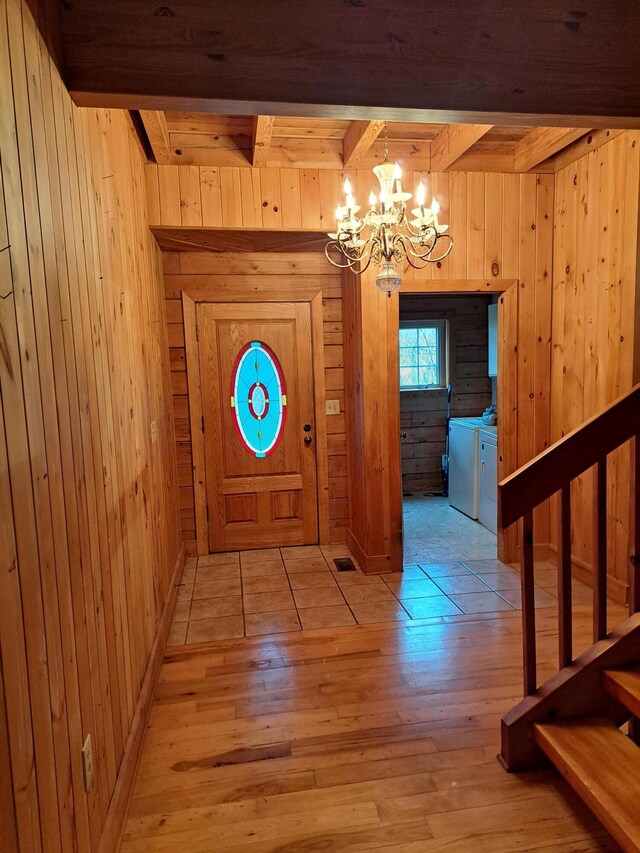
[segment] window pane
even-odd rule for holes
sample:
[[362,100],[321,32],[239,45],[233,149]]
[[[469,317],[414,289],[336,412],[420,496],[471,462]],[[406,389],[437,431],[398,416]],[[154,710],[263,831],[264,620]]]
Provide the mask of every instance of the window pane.
[[399,352],[400,360],[400,366],[416,366],[418,363],[418,347],[401,347]]
[[420,369],[420,385],[434,385],[438,384],[438,373],[435,367],[424,367]]
[[437,347],[438,329],[431,327],[433,328],[422,328],[418,330],[419,334],[419,344],[422,346],[428,346]]
[[437,363],[437,350],[429,347],[430,348],[420,348],[419,355],[419,364],[422,366],[435,366]]
[[417,342],[417,331],[414,327],[413,329],[407,328],[400,328],[399,345],[402,346],[415,346]]
[[400,386],[415,386],[419,384],[418,379],[418,369],[414,367],[404,367],[400,369]]

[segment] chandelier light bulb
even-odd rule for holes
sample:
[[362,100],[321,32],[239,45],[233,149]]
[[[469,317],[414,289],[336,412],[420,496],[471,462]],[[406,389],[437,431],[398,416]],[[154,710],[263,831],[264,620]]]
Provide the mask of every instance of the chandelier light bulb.
[[372,210],[376,210],[375,209],[377,202],[377,198],[373,190],[370,194],[369,199],[369,203]]
[[386,208],[388,196],[386,190],[382,189],[381,188],[380,197],[380,201],[382,210],[382,214],[386,212]]
[[352,187],[350,182],[348,178],[346,178],[344,182],[343,188],[346,195],[348,196],[352,194]]
[[340,204],[338,204],[336,208],[336,218],[338,222],[341,220],[342,216],[342,209]]
[[434,216],[437,216],[440,211],[440,206],[436,198],[434,196],[432,199],[432,204],[431,206]]
[[416,193],[416,200],[418,205],[422,208],[424,205],[426,197],[426,188],[423,182],[424,181],[420,181]]

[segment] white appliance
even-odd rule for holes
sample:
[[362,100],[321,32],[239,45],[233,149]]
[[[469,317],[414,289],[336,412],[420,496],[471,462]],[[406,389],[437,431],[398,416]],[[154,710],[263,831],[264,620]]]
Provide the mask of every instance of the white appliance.
[[451,418],[449,429],[449,504],[474,519],[478,519],[478,485],[479,447],[478,432],[483,425],[481,418]]
[[497,534],[497,427],[485,426],[479,430],[478,485],[478,521],[493,533]]

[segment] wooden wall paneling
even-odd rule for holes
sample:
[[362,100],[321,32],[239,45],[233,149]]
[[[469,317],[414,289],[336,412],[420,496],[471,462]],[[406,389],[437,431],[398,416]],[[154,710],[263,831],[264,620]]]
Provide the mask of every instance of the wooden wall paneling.
[[[518,450],[517,443],[519,414],[515,402],[518,398],[518,315],[519,287],[515,285],[508,288],[498,299],[498,378],[497,387],[499,422],[498,482],[518,468]],[[514,525],[502,533],[498,532],[498,558],[508,562],[515,560],[517,535],[516,529]]]
[[[450,175],[447,173],[432,173],[432,178],[431,183],[433,196],[437,199],[441,209],[439,215],[440,222],[447,224],[451,227],[451,211],[450,202],[451,198],[450,187]],[[451,279],[451,255],[450,255],[442,261],[430,265],[432,277],[435,279],[441,278],[446,279]],[[412,204],[413,200],[409,203]]]
[[202,223],[204,227],[219,227],[223,225],[222,204],[222,196],[220,172],[220,168],[210,167],[201,167],[200,172],[202,215]]
[[319,170],[301,170],[300,175],[300,196],[302,223],[303,228],[320,228],[322,224],[320,217],[320,197],[319,174]]
[[467,174],[462,172],[454,172],[449,174],[450,188],[449,232],[454,238],[455,242],[454,247],[448,259],[449,274],[452,279],[464,279],[468,276],[467,265],[468,250],[467,243]]
[[160,224],[166,225],[182,223],[180,196],[179,173],[179,167],[175,166],[164,166],[162,167],[157,167],[158,180],[160,199]]
[[[0,366],[3,414],[3,484],[11,487],[11,515],[3,489],[3,542],[12,543],[15,513],[16,552],[7,549],[11,575],[3,573],[3,601],[12,606],[12,614],[3,613],[0,640],[3,660],[11,659],[17,678],[5,676],[13,779],[20,788],[17,797],[18,829],[25,849],[97,850],[115,787],[125,785],[118,771],[142,701],[138,691],[150,658],[179,549],[176,481],[171,420],[164,415],[169,388],[158,252],[146,226],[145,189],[157,186],[156,217],[161,209],[160,182],[150,179],[123,113],[79,112],[72,106],[25,2],[4,0],[0,5],[0,83],[8,96],[0,109],[2,211],[10,211],[1,253],[8,290],[0,308],[6,356]],[[92,734],[96,771],[92,791],[83,792],[79,752],[86,733]],[[159,426],[158,446],[152,448],[148,424],[154,418]]]
[[198,167],[190,166],[185,166],[180,168],[179,173],[179,184],[181,215],[181,223],[185,226],[203,226],[200,189],[200,171]]
[[263,210],[262,220],[264,228],[273,228],[278,229],[283,227],[282,200],[280,174],[280,169],[262,169],[261,174],[262,206]]
[[220,170],[222,217],[222,224],[226,227],[242,227],[242,209],[241,188],[239,168],[235,167],[221,167]]
[[260,169],[240,169],[241,196],[242,206],[242,218],[244,226],[250,228],[257,228],[262,227],[262,215],[261,194]]
[[296,169],[280,169],[281,189],[282,223],[283,228],[296,229],[302,227],[302,214],[300,180],[300,171]]
[[484,253],[485,247],[485,175],[481,173],[467,173],[467,274],[469,278],[480,278],[484,277],[485,265]]
[[503,235],[502,220],[504,210],[503,195],[503,174],[487,173],[485,177],[485,209],[484,213],[485,229],[484,265],[483,275],[488,279],[502,277],[502,267],[503,263],[502,244]]
[[9,748],[9,737],[7,720],[2,659],[0,654],[0,833],[6,853],[19,853],[14,797],[14,790],[11,767],[11,760]]
[[206,511],[207,501],[204,463],[204,443],[201,425],[202,411],[202,404],[200,390],[200,377],[196,325],[196,304],[190,297],[183,293],[182,298],[185,335],[185,351],[187,363],[187,371],[192,463],[192,487],[194,491],[194,503],[196,522],[196,535],[198,554],[205,554],[209,552],[208,528]]

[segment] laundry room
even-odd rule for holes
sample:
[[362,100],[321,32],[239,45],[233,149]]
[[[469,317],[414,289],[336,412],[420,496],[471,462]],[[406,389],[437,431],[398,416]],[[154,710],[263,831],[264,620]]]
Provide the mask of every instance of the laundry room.
[[405,560],[428,560],[496,559],[497,420],[497,302],[495,296],[472,294],[414,294],[400,297],[399,320],[400,412]]

